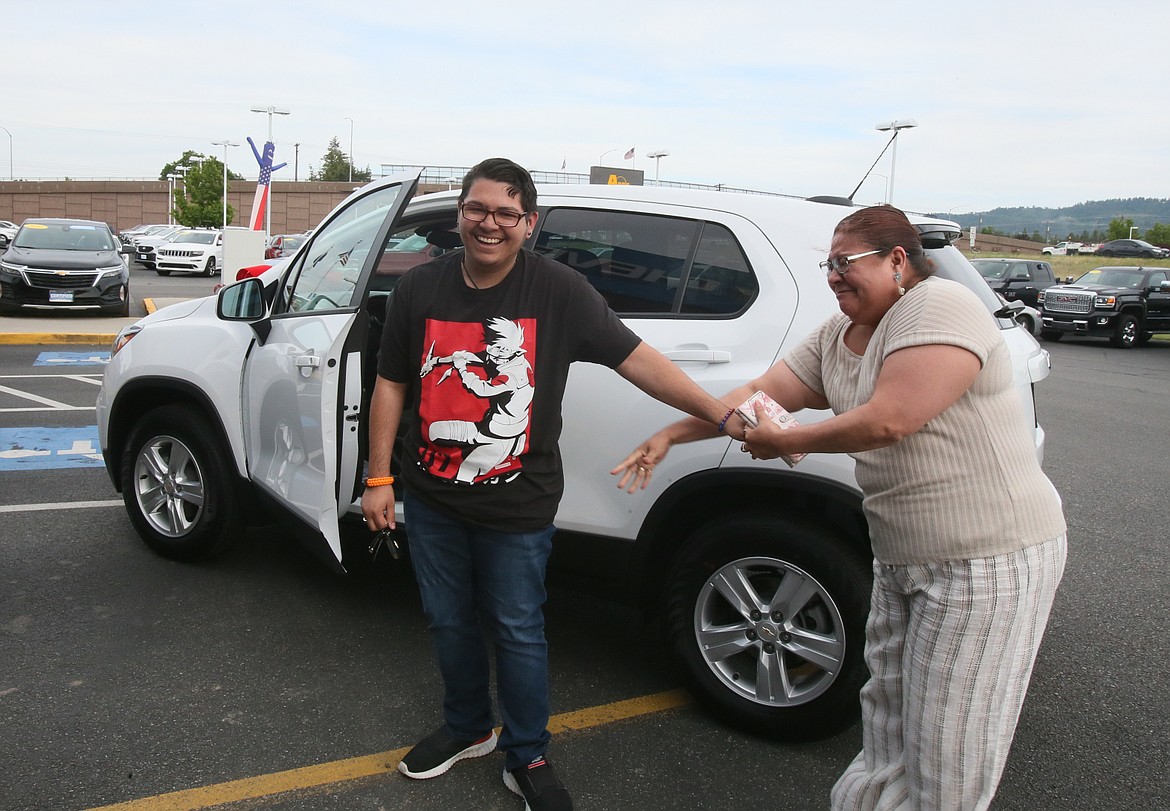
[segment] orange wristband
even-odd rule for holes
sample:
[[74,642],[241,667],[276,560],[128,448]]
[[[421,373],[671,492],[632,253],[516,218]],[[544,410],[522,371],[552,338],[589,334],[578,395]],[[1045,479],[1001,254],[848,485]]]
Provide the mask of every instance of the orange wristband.
[[387,476],[381,477],[373,477],[367,478],[365,485],[368,487],[375,487],[391,485],[395,484],[395,477],[391,475]]

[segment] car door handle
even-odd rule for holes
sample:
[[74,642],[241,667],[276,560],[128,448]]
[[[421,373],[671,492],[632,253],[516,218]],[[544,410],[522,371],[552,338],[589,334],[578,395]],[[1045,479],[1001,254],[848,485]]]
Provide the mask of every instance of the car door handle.
[[676,350],[662,353],[670,360],[676,362],[699,362],[711,364],[730,363],[732,353],[724,351],[702,350]]
[[319,356],[313,355],[300,355],[295,360],[295,365],[300,371],[302,377],[310,377],[314,369],[320,367],[320,360]]

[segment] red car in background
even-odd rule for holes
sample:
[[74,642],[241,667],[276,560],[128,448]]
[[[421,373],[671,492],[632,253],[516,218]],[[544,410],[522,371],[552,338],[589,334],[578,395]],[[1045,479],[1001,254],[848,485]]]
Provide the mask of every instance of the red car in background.
[[290,256],[309,238],[309,234],[300,234],[296,235],[275,235],[269,238],[266,244],[264,256],[265,259],[273,259]]

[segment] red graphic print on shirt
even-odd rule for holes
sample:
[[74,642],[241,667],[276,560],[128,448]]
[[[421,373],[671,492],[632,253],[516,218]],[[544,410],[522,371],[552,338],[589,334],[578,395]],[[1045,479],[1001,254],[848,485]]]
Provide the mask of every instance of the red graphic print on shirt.
[[420,420],[423,445],[419,450],[420,466],[436,477],[464,484],[499,483],[514,480],[522,471],[521,458],[528,446],[533,395],[536,336],[536,319],[491,318],[480,324],[427,319],[424,343],[427,352],[421,360]]

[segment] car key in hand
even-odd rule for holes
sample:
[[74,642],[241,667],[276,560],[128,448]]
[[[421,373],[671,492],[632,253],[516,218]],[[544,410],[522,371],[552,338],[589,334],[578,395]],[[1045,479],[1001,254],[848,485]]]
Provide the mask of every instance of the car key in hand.
[[376,561],[378,555],[383,547],[388,548],[391,557],[395,560],[400,559],[400,548],[398,542],[389,527],[377,532],[369,545],[368,550],[372,556],[372,560]]

